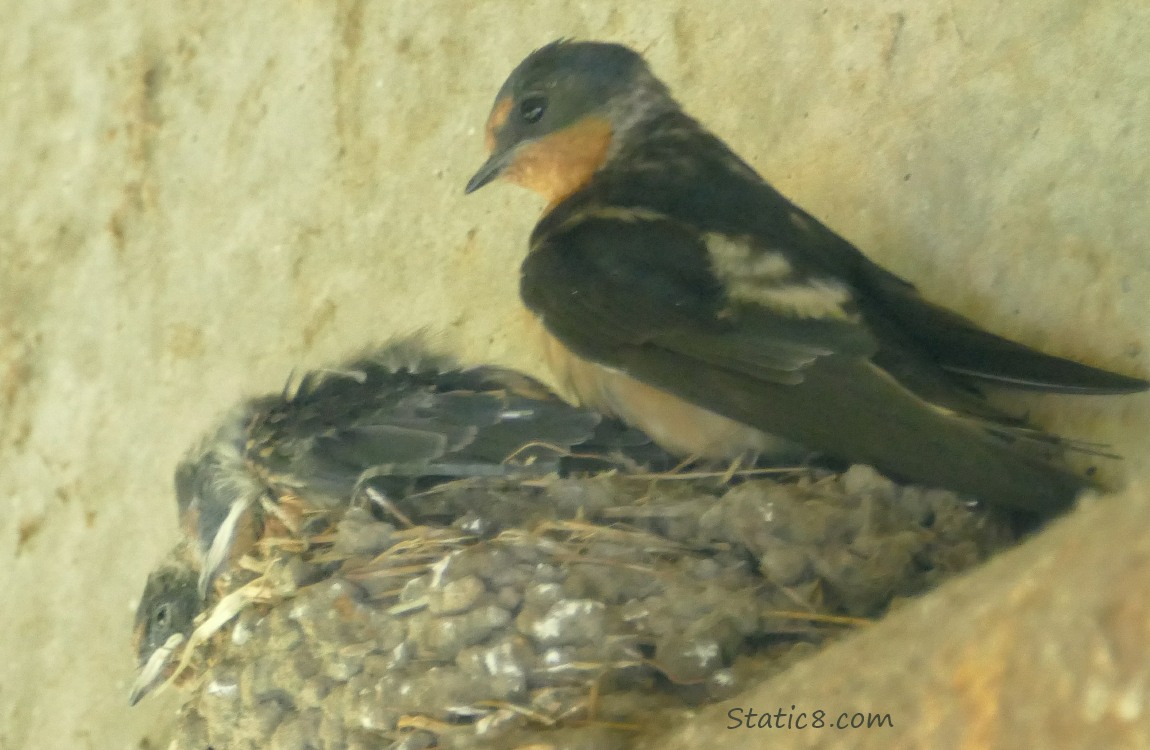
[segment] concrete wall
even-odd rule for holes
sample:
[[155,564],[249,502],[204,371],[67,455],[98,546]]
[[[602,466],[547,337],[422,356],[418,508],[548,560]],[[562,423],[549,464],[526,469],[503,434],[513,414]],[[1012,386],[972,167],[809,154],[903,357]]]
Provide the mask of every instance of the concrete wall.
[[[128,644],[132,610],[147,570],[177,536],[169,479],[176,460],[218,413],[243,395],[279,388],[292,368],[320,364],[400,332],[431,326],[461,356],[539,369],[536,357],[520,348],[515,272],[541,201],[513,187],[493,187],[465,199],[461,187],[482,158],[482,122],[499,83],[524,53],[560,35],[611,38],[642,48],[681,100],[786,193],[932,296],[1008,335],[1063,355],[1137,374],[1150,374],[1150,63],[1150,5],[1062,0],[1031,7],[988,0],[832,4],[781,0],[651,3],[451,0],[224,4],[0,0],[0,298],[0,484],[6,496],[0,527],[0,748],[160,747],[176,700],[170,694],[128,710],[125,695],[134,667]],[[1146,471],[1150,397],[1014,400],[1043,423],[1064,433],[1110,443],[1128,460],[1107,476]]]

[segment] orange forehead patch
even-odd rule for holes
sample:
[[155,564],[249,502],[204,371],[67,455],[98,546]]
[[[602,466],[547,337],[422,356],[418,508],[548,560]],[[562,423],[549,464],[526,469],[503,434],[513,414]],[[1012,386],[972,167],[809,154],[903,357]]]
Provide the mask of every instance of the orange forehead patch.
[[146,627],[146,623],[139,623],[134,626],[132,636],[132,646],[134,654],[138,654],[139,650],[144,638]]
[[513,101],[512,96],[505,96],[495,104],[490,114],[486,125],[485,136],[485,144],[489,152],[494,149],[496,132],[503,127],[506,122],[512,107]]
[[612,136],[611,122],[602,118],[590,117],[520,148],[515,160],[503,174],[508,180],[539,193],[553,206],[586,185],[605,161]]

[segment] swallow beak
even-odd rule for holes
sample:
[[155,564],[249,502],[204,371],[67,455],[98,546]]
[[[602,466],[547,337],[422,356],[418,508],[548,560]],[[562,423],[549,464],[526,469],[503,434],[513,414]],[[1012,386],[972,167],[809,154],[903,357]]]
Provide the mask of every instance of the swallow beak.
[[241,525],[247,518],[247,512],[253,500],[250,496],[244,496],[233,501],[224,520],[216,531],[209,547],[203,558],[198,584],[198,592],[201,600],[206,600],[212,583],[220,572],[226,567],[232,553],[233,545]]
[[470,194],[496,179],[511,165],[514,160],[516,149],[511,149],[494,152],[467,183],[464,194]]
[[154,651],[140,670],[136,679],[131,688],[129,699],[130,706],[134,706],[144,697],[150,693],[170,675],[174,655],[185,638],[182,634],[176,633],[169,637],[165,643]]

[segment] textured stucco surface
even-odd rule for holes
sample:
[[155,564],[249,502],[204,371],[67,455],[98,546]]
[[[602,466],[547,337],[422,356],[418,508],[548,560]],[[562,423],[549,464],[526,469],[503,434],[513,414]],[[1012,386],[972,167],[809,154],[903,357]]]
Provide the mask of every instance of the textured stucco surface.
[[[169,478],[176,459],[218,413],[244,394],[278,388],[292,368],[317,365],[396,333],[429,326],[465,358],[540,369],[538,357],[522,347],[514,271],[541,201],[513,187],[492,187],[465,199],[461,187],[481,158],[481,125],[498,84],[525,52],[557,36],[606,37],[638,46],[685,103],[787,194],[932,296],[1013,338],[1133,374],[1150,374],[1150,97],[1150,7],[1110,0],[1090,4],[1061,0],[1033,8],[991,1],[857,2],[849,8],[810,2],[658,3],[464,1],[216,4],[0,0],[0,357],[0,484],[7,496],[0,524],[0,748],[161,747],[175,698],[166,695],[129,710],[125,698],[133,667],[128,647],[131,612],[146,572],[176,537]],[[1120,399],[1011,398],[1040,422],[1068,435],[1109,443],[1128,460],[1104,474],[1147,473],[1150,397]]]

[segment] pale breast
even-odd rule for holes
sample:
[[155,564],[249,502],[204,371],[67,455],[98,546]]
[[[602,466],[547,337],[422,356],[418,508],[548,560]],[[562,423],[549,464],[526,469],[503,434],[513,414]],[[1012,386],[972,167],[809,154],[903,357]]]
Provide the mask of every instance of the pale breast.
[[683,457],[728,460],[749,456],[775,456],[790,455],[796,452],[793,444],[698,406],[611,368],[590,362],[575,355],[537,323],[536,325],[547,361],[556,379],[557,386],[578,400],[580,404],[613,416],[644,431],[661,447]]

